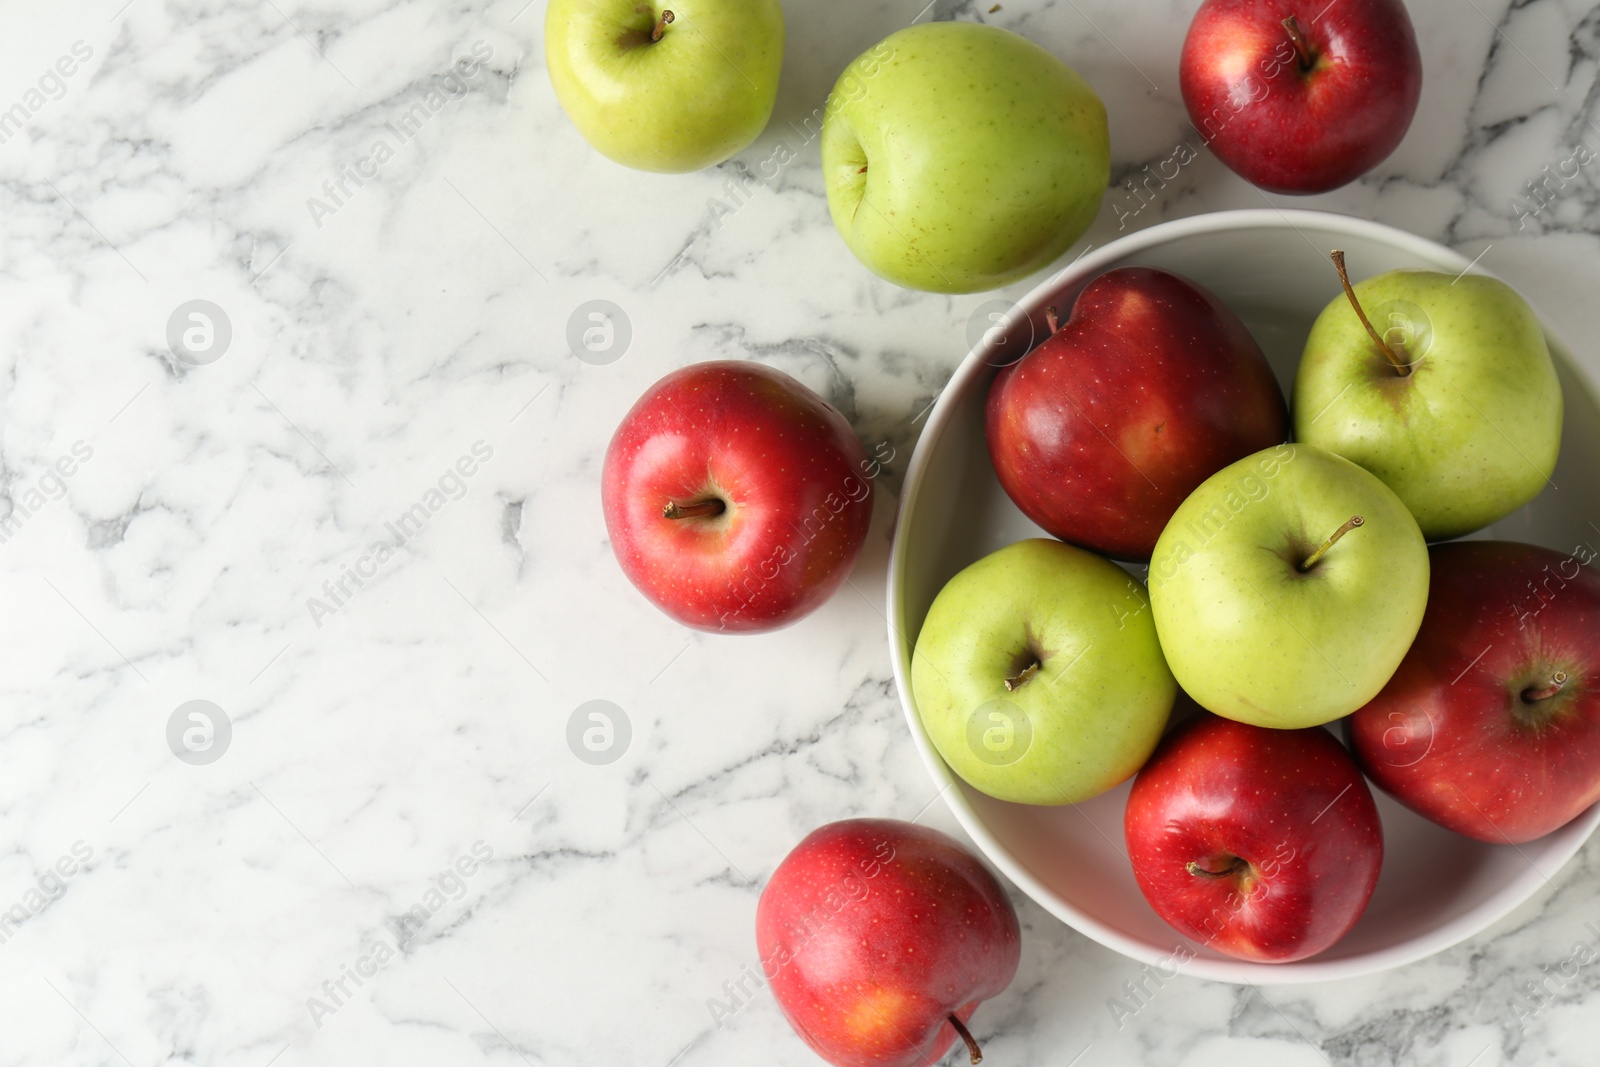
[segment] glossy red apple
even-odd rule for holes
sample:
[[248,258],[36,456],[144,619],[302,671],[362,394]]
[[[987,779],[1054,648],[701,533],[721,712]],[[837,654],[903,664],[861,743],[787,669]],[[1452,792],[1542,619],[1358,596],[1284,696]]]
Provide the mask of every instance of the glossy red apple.
[[987,398],[986,427],[991,460],[1003,487],[1026,516],[1055,537],[1122,559],[1146,560],[1176,507],[1206,478],[1234,461],[1283,441],[1289,432],[1287,407],[1269,364],[1242,321],[1214,295],[1179,275],[1151,268],[1127,266],[1098,276],[1077,297],[1069,318],[1035,349],[997,374]]
[[846,578],[865,539],[872,512],[872,480],[878,469],[843,416],[808,388],[783,373],[753,362],[719,361],[691,365],[667,375],[646,392],[623,419],[608,448],[603,469],[602,504],[613,551],[627,576],[651,602],[684,625],[714,632],[759,632],[785,626],[820,606]]
[[1020,959],[1019,928],[1013,908],[993,875],[961,845],[942,833],[897,820],[855,819],[826,825],[808,835],[777,867],[760,897],[757,910],[757,942],[764,974],[789,1023],[815,1052],[836,1067],[925,1067],[939,1062],[958,1039],[965,1040],[973,1064],[981,1059],[966,1024],[980,1003],[1001,993],[1013,979]]
[[1383,856],[1381,827],[1373,797],[1355,762],[1332,734],[1321,728],[1276,731],[1203,714],[1169,734],[1135,780],[1125,810],[1125,834],[1136,879],[1150,905],[1179,932],[1223,954],[1257,962],[1278,963],[1304,959],[1329,948],[1352,928],[1365,910],[1377,880]]
[[1422,628],[1394,676],[1378,696],[1346,721],[1353,752],[1372,780],[1413,810],[1439,824],[1484,842],[1521,843],[1550,833],[1600,800],[1600,576],[1584,565],[1596,554],[1584,545],[1574,556],[1517,542],[1446,543],[1430,548],[1431,586]]
[[1273,192],[1297,194],[1321,193],[1351,182],[1385,159],[1404,138],[1417,108],[1422,86],[1422,65],[1414,28],[1400,0],[1205,0],[1192,21],[1179,62],[1180,87],[1191,120],[1208,145],[1227,166],[1258,187]]

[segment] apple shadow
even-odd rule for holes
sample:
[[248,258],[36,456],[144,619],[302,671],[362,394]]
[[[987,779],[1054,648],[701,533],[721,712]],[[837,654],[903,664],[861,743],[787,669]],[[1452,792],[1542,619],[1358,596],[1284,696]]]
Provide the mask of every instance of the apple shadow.
[[1114,167],[1135,167],[1167,156],[1182,137],[1193,132],[1186,122],[1176,81],[1183,26],[1153,28],[1141,25],[1137,35],[1121,26],[1091,22],[1082,13],[1022,12],[1003,7],[994,13],[986,0],[936,0],[924,9],[883,2],[831,6],[824,14],[792,3],[785,8],[785,51],[775,108],[767,127],[752,147],[757,158],[765,158],[781,140],[795,149],[797,136],[812,152],[828,95],[847,65],[882,39],[909,26],[949,20],[989,24],[1015,32],[1039,44],[1081,75],[1110,107]]
[[757,158],[765,158],[780,140],[801,151],[804,159],[817,160],[820,149],[819,130],[826,98],[846,66],[877,42],[907,25],[907,13],[897,5],[881,2],[856,5],[830,5],[824,12],[806,4],[785,4],[785,49],[776,103],[769,123],[753,146]]

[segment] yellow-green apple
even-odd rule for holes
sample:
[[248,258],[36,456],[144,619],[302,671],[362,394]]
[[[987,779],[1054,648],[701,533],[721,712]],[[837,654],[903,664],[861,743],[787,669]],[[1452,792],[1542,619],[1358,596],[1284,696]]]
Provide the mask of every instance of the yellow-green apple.
[[1595,553],[1583,545],[1575,556],[1513,542],[1461,542],[1431,548],[1432,588],[1421,630],[1395,674],[1379,695],[1345,721],[1353,752],[1373,781],[1414,811],[1457,832],[1490,843],[1523,843],[1568,823],[1600,798],[1600,576],[1584,565]]
[[1295,728],[1319,725],[1350,713],[1370,700],[1390,678],[1420,626],[1427,599],[1429,575],[1427,547],[1414,519],[1388,486],[1356,464],[1312,445],[1281,445],[1232,464],[1208,479],[1179,507],[1157,543],[1148,575],[1154,620],[1166,658],[1180,685],[1204,707],[1227,718],[1264,727]]
[[1325,192],[1353,181],[1385,159],[1404,139],[1421,97],[1422,63],[1414,30],[1402,0],[1206,0],[1195,14],[1178,63],[1180,88],[1192,122],[1210,147],[1227,166],[1258,187],[1279,193],[1306,194]]
[[784,24],[778,0],[549,0],[545,21],[546,61],[555,95],[579,132],[600,152],[625,166],[656,172],[687,172],[718,164],[751,143],[767,124],[775,102],[784,46]]
[[1318,316],[1306,343],[1293,391],[1295,436],[1352,460],[1376,474],[1405,502],[1429,540],[1444,540],[1482,528],[1530,502],[1548,482],[1558,458],[1563,419],[1563,397],[1541,325],[1530,306],[1508,285],[1483,275],[1453,276],[1421,270],[1395,270],[1350,286],[1341,253],[1333,253],[1345,290]]
[[916,639],[911,674],[913,697],[928,736],[952,770],[975,788],[1002,800],[1045,805],[1074,803],[1095,796],[1132,776],[1155,748],[1173,706],[1176,686],[1161,653],[1144,586],[1119,567],[1088,551],[1056,541],[1029,538],[977,560],[953,577],[935,598]]
[[854,255],[880,276],[909,288],[956,293],[996,288],[1041,269],[1065,252],[1093,221],[1109,180],[1109,138],[1104,105],[1085,81],[1053,55],[1027,39],[1000,28],[972,23],[936,22],[903,28],[857,59],[841,75],[824,116],[821,151],[829,207],[835,225]]
[[1135,876],[1145,897],[1161,917],[1184,935],[1230,957],[1279,964],[1311,957],[1333,945],[1355,925],[1369,903],[1384,858],[1381,827],[1373,796],[1355,762],[1329,731],[1323,729],[1273,730],[1202,714],[1171,733],[1134,781],[1125,810],[1125,835]]
[[790,376],[753,362],[714,361],[683,367],[655,383],[624,417],[607,450],[602,477],[602,508],[614,552],[626,576],[655,605],[685,625],[714,632],[759,632],[787,625],[821,605],[845,580],[866,537],[872,510],[872,474],[876,472],[850,425],[835,408]]
[[1149,267],[1124,267],[1099,275],[1077,296],[1069,316],[1042,344],[998,373],[987,396],[986,427],[990,456],[1002,486],[1025,515],[1055,537],[1119,558],[1147,561],[1160,533],[1178,506],[1204,479],[1230,463],[1287,439],[1288,410],[1268,362],[1243,322],[1210,292],[1182,276]]
[[1012,906],[994,876],[961,845],[938,831],[895,820],[855,819],[825,825],[804,838],[773,872],[757,903],[756,936],[763,972],[789,1024],[818,1055],[837,1067],[925,1067],[938,1063],[958,1038],[966,1043],[973,1065],[982,1057],[966,1025],[980,1003],[1001,993],[1012,980],[1020,959],[1019,926]]

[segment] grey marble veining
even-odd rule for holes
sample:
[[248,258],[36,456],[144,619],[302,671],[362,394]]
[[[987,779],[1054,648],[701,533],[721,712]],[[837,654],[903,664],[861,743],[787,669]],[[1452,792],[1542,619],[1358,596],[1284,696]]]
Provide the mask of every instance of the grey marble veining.
[[[1118,185],[1077,250],[1175,216],[1272,203],[1202,151],[1148,201],[1129,185],[1192,136],[1176,89],[1176,57],[1195,0],[1026,0],[788,4],[789,47],[774,122],[755,144],[719,169],[672,178],[628,172],[591,152],[557,108],[544,71],[539,2],[112,0],[45,6],[9,0],[0,37],[0,492],[12,515],[0,544],[0,852],[0,1065],[619,1064],[815,1064],[765,993],[735,995],[756,960],[752,921],[759,886],[791,845],[816,824],[859,813],[914,818],[954,831],[907,738],[891,682],[882,601],[894,496],[928,407],[967,348],[968,319],[992,294],[948,298],[899,290],[860,269],[831,228],[809,118],[854,54],[919,17],[986,20],[1032,36],[1080,69],[1109,104]],[[1018,981],[975,1018],[990,1064],[1592,1065],[1600,1032],[1600,845],[1591,845],[1536,898],[1485,934],[1428,961],[1373,979],[1309,987],[1233,987],[1180,977],[1159,984],[1017,895],[1026,942]],[[781,634],[734,639],[689,634],[646,606],[612,562],[599,509],[598,472],[608,434],[645,386],[674,366],[714,357],[759,358],[831,396],[870,445],[893,449],[867,550],[849,585],[819,613]],[[1597,372],[1600,170],[1600,6],[1578,0],[1411,0],[1427,71],[1419,116],[1400,150],[1355,186],[1297,202],[1385,221],[1452,245],[1524,290]],[[568,719],[589,700],[620,708],[632,737],[616,762],[590,766],[568,748]],[[596,299],[623,309],[632,341],[613,363],[580,362],[568,350],[569,319]],[[222,309],[232,337],[210,362],[174,354],[168,319],[196,299]],[[167,731],[203,727],[175,709],[208,700],[232,729],[221,757],[198,766],[174,758]]]

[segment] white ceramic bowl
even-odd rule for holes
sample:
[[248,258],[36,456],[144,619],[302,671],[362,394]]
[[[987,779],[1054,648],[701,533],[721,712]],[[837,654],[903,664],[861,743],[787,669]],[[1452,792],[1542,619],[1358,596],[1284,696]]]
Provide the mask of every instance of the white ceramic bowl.
[[[1257,210],[1209,214],[1150,227],[1085,256],[1039,286],[968,355],[938,400],[909,465],[891,557],[888,602],[895,678],[910,729],[929,771],[963,826],[996,866],[1044,908],[1089,937],[1139,961],[1168,964],[1179,945],[1197,953],[1183,973],[1224,981],[1278,983],[1320,981],[1370,974],[1422,959],[1480,932],[1538,891],[1574,855],[1600,820],[1600,804],[1555,833],[1520,847],[1483,845],[1428,823],[1375,790],[1385,835],[1386,859],[1371,904],[1357,926],[1335,946],[1308,961],[1275,965],[1237,961],[1192,942],[1168,926],[1144,901],[1126,857],[1122,820],[1128,784],[1081,805],[1052,808],[1002,803],[969,787],[951,772],[923,731],[910,690],[910,656],[928,607],[944,583],[965,565],[1015,540],[1044,534],[1012,505],[993,473],[984,436],[984,403],[994,371],[1046,335],[1042,309],[1055,304],[1064,314],[1087,281],[1114,267],[1138,264],[1170,269],[1207,286],[1241,315],[1271,360],[1286,395],[1311,322],[1339,289],[1326,253],[1343,247],[1356,279],[1404,266],[1462,273],[1469,261],[1445,247],[1383,225],[1320,212]],[[1600,496],[1593,459],[1600,454],[1600,412],[1594,392],[1564,345],[1549,337],[1565,394],[1565,430],[1554,489],[1482,534],[1570,550],[1589,528],[1581,505]]]

